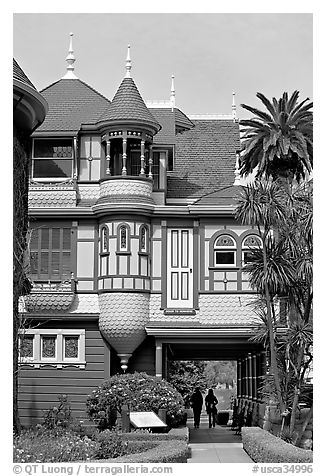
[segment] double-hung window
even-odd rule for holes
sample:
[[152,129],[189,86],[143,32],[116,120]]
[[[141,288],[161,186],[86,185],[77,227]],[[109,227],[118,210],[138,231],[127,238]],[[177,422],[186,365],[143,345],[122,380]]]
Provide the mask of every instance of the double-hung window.
[[232,267],[236,266],[236,243],[233,237],[229,235],[222,235],[218,236],[214,244],[214,267]]
[[32,173],[32,178],[37,181],[63,181],[73,177],[73,144],[72,139],[60,139],[34,139],[33,146]]

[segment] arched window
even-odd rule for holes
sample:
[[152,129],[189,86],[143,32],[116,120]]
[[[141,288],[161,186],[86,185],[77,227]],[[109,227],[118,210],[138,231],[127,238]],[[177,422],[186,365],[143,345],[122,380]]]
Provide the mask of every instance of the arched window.
[[256,235],[249,235],[244,238],[244,239],[242,243],[242,261],[243,265],[247,264],[251,262],[252,262],[253,254],[253,250],[257,249],[262,247],[262,241],[260,237]]
[[214,246],[214,266],[219,267],[227,267],[236,265],[236,243],[234,239],[229,235],[219,235],[215,241]]
[[108,231],[107,227],[103,227],[101,231],[101,253],[108,253],[109,251]]
[[142,253],[148,253],[148,247],[149,249],[148,240],[148,227],[142,224],[139,230],[139,252]]
[[118,239],[118,252],[122,252],[122,253],[131,251],[130,250],[130,229],[128,225],[126,224],[122,224],[118,226],[118,233],[117,231]]

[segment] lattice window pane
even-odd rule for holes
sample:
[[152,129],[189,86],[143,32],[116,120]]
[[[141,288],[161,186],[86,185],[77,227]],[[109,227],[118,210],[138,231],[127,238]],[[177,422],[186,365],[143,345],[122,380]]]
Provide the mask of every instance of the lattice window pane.
[[78,358],[78,349],[79,337],[77,336],[65,336],[64,341],[64,357],[67,358]]
[[56,336],[43,336],[42,339],[42,358],[55,358],[56,356]]
[[103,228],[102,231],[102,252],[107,252],[108,250],[108,243],[107,228]]
[[141,227],[140,236],[140,250],[144,252],[148,251],[147,250],[147,230],[145,227]]
[[20,357],[25,358],[32,358],[33,356],[33,348],[34,336],[29,335],[25,335],[20,338]]
[[226,235],[221,235],[223,236],[218,237],[216,241],[215,246],[220,247],[234,247],[235,245],[234,241],[230,236]]
[[121,226],[120,231],[120,248],[123,249],[127,249],[127,231],[126,226]]
[[260,247],[261,245],[261,241],[259,237],[257,236],[251,235],[246,238],[243,243],[243,246],[248,247]]

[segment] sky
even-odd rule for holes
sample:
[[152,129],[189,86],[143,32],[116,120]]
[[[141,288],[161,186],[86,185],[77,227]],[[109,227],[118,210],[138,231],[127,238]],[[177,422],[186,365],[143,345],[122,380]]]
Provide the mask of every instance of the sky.
[[239,106],[243,103],[264,108],[255,95],[260,91],[269,98],[281,96],[284,91],[291,92],[298,89],[303,100],[313,95],[313,73],[312,60],[313,34],[311,13],[146,13],[15,13],[13,20],[13,52],[15,58],[38,90],[58,80],[65,74],[66,68],[65,58],[69,48],[69,33],[74,32],[75,75],[111,100],[124,76],[127,45],[131,44],[132,76],[144,100],[169,100],[171,84],[171,74],[175,74],[176,105],[187,114],[231,114],[232,92],[236,93],[237,113],[240,118],[248,117],[248,113]]

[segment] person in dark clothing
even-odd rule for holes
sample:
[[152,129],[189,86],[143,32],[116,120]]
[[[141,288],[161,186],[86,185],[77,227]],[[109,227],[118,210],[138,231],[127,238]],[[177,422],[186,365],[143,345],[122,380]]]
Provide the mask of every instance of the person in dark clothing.
[[218,401],[212,389],[209,389],[208,393],[205,399],[205,403],[207,414],[208,412],[209,420],[209,428],[214,427],[215,427],[215,423],[217,411],[217,407]]
[[203,398],[199,388],[196,388],[194,392],[191,397],[191,406],[193,410],[194,418],[194,426],[195,428],[199,428],[200,422],[200,418],[203,402]]

